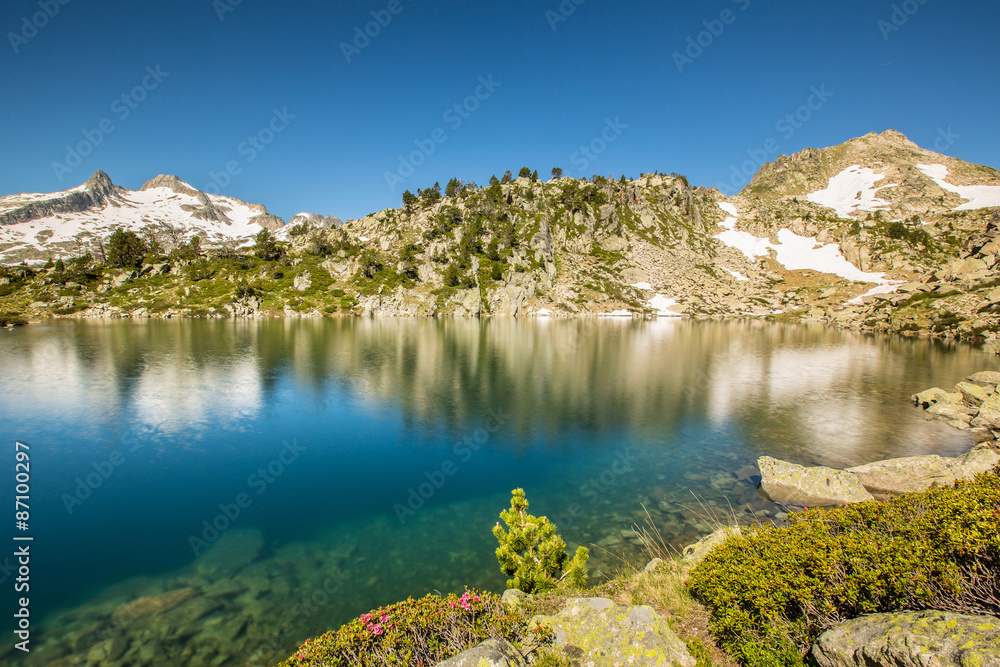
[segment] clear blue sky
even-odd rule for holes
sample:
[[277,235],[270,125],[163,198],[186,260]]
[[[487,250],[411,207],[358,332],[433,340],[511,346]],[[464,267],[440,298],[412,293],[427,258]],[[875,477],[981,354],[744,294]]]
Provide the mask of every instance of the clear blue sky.
[[[805,2],[752,0],[693,2],[578,0],[551,1],[489,3],[464,1],[372,0],[329,3],[303,0],[177,0],[170,2],[69,0],[6,0],[0,10],[0,128],[0,193],[61,190],[79,184],[100,168],[119,184],[134,189],[158,173],[174,173],[200,189],[213,184],[212,176],[235,166],[221,193],[260,203],[286,219],[300,210],[354,218],[398,203],[402,192],[456,176],[484,184],[492,174],[529,166],[546,178],[554,165],[573,176],[679,171],[701,186],[734,180],[732,171],[773,138],[783,153],[831,145],[873,131],[896,128],[918,143],[978,163],[1000,167],[1000,2],[943,0]],[[426,148],[413,173],[390,189],[385,172],[400,174],[400,157],[418,151],[417,140]],[[347,59],[342,48],[373,20],[373,10],[388,24],[367,26],[376,36]],[[699,37],[704,47],[688,63],[675,60]],[[798,112],[807,121],[777,125],[786,114]],[[822,87],[826,100],[812,99],[814,110],[799,109]],[[586,144],[604,150],[587,157],[577,151]],[[67,145],[90,153],[67,159]],[[152,78],[147,67],[170,75]]]

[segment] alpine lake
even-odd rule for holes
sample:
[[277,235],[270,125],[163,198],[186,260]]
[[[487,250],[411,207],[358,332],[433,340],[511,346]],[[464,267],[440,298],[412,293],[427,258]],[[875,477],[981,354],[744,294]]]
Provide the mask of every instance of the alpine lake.
[[[962,377],[997,365],[982,349],[950,341],[864,335],[814,326],[745,321],[535,319],[391,319],[120,321],[53,321],[0,333],[0,420],[4,441],[2,512],[10,537],[31,536],[0,553],[4,608],[0,663],[31,665],[270,665],[290,655],[299,644],[380,605],[426,594],[505,589],[490,531],[517,486],[525,489],[532,513],[551,517],[570,547],[587,546],[592,583],[649,560],[635,529],[651,522],[666,542],[679,549],[711,531],[716,519],[780,521],[784,511],[759,494],[756,458],[765,454],[806,465],[845,467],[887,458],[924,454],[958,455],[973,445],[973,436],[924,417],[908,396],[931,386],[951,387]],[[28,530],[15,527],[15,442],[31,453]],[[17,598],[30,598],[30,654],[15,650]],[[30,544],[30,592],[16,593],[17,547]]]

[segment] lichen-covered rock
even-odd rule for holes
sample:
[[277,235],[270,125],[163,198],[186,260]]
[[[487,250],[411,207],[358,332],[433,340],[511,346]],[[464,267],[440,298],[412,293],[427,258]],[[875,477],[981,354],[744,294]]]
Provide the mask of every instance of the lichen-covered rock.
[[832,506],[874,500],[873,496],[865,488],[853,473],[822,466],[808,468],[765,456],[758,459],[758,466],[762,474],[761,487],[770,498],[777,503],[807,506]]
[[925,491],[933,486],[952,486],[958,479],[969,480],[993,468],[1000,462],[1000,454],[990,448],[976,448],[957,458],[943,457],[935,455],[899,458],[876,462],[848,468],[847,472],[853,473],[870,493],[897,494]]
[[866,490],[873,493],[896,494],[924,491],[933,485],[946,486],[954,484],[955,476],[952,467],[955,459],[933,455],[891,459],[867,464],[846,469],[857,477]]
[[962,394],[964,404],[971,407],[979,407],[988,397],[991,393],[985,388],[977,384],[969,382],[960,382],[955,387],[956,391]]
[[944,401],[937,402],[925,410],[929,414],[951,420],[957,420],[965,422],[971,421],[978,411],[975,407],[971,408],[963,402],[962,394],[956,392],[953,394],[947,394]]
[[925,409],[936,403],[943,401],[948,396],[948,392],[938,387],[933,387],[913,395],[911,398],[916,405]]
[[813,647],[812,655],[819,667],[868,667],[874,665],[885,667],[1000,667],[1000,619],[990,616],[971,616],[935,611],[880,614],[854,619],[824,633]]
[[529,595],[518,589],[506,589],[502,595],[501,599],[504,604],[514,608],[519,608],[528,604],[530,600]]
[[995,389],[996,385],[1000,385],[1000,372],[996,371],[980,371],[965,378],[966,381],[986,386],[991,385]]
[[707,556],[710,551],[719,546],[731,536],[741,534],[741,530],[739,526],[729,526],[721,528],[702,538],[693,544],[689,545],[682,550],[684,566],[692,567],[696,565]]
[[692,667],[697,663],[684,644],[670,628],[665,620],[649,606],[620,607],[607,598],[571,598],[562,612],[549,616],[537,616],[533,619],[552,629],[556,637],[555,645],[570,657],[578,667],[661,666]]
[[509,642],[503,639],[489,639],[475,647],[467,650],[451,658],[438,663],[438,667],[522,667],[527,664],[515,647]]
[[956,459],[952,467],[956,479],[969,480],[1000,465],[1000,454],[994,449],[977,447]]
[[971,422],[973,426],[983,426],[992,430],[1000,429],[1000,394],[993,393],[982,403],[976,416]]

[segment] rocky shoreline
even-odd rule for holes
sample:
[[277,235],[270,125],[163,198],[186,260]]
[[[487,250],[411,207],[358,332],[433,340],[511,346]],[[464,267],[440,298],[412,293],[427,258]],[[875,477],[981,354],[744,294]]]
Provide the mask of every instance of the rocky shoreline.
[[[1000,466],[1000,392],[1000,372],[982,371],[967,377],[950,393],[936,387],[910,397],[932,419],[946,419],[953,427],[977,433],[979,442],[962,457],[921,456],[890,459],[839,470],[822,466],[805,467],[769,457],[760,457],[761,489],[776,503],[792,508],[810,506],[833,506],[884,499],[971,479]],[[820,667],[854,667],[922,664],[929,654],[940,667],[975,665],[994,667],[1000,666],[1000,619],[994,616],[927,610],[875,614],[845,621],[821,634],[809,656]],[[531,619],[555,631],[554,648],[585,664],[669,665],[673,667],[694,667],[697,660],[658,612],[648,605],[622,607],[605,597],[569,598],[560,612]],[[502,640],[490,640],[440,664],[450,667],[473,667],[484,664],[499,667],[524,667],[528,664],[514,646]],[[684,549],[680,561],[683,571],[689,571],[711,551],[741,531],[738,525],[719,529]],[[524,593],[508,589],[503,599],[510,604],[523,604]],[[645,573],[654,572],[664,564],[657,557],[646,566]]]

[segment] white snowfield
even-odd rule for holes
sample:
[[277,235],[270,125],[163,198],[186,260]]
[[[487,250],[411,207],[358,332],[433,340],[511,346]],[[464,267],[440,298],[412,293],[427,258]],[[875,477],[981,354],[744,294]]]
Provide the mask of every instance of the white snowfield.
[[735,230],[737,218],[732,205],[720,203],[720,208],[733,215],[725,219],[722,225],[726,230],[714,236],[726,245],[740,250],[749,260],[753,261],[760,256],[768,255],[770,250],[774,250],[776,254],[775,259],[788,270],[809,270],[836,275],[851,281],[889,284],[883,273],[863,272],[844,258],[837,244],[821,244],[813,237],[802,237],[785,228],[778,230],[778,243],[773,243],[767,238],[758,238],[747,232]]
[[749,281],[749,278],[745,276],[741,273],[730,269],[725,267],[721,267],[724,271],[728,273],[739,281]]
[[835,210],[839,218],[849,218],[851,213],[859,211],[872,211],[888,207],[890,203],[876,197],[878,191],[886,187],[893,187],[897,184],[889,184],[875,188],[874,184],[884,178],[884,174],[878,174],[868,168],[863,168],[859,165],[852,165],[830,179],[827,188],[806,195],[807,200]]
[[[657,317],[682,317],[681,313],[670,310],[671,307],[680,304],[677,300],[658,293],[647,301],[647,305],[657,311]],[[652,285],[647,282],[639,282],[629,286],[646,291],[654,291]]]
[[876,286],[859,296],[849,300],[848,303],[858,305],[862,305],[864,297],[872,296],[878,294],[884,294],[893,293],[906,281],[887,281],[884,283]]
[[1000,206],[1000,186],[979,185],[975,186],[960,186],[952,185],[946,181],[949,171],[947,166],[939,164],[931,164],[929,165],[916,165],[918,169],[931,179],[943,189],[952,192],[969,201],[955,208],[954,210],[971,210],[989,207]]
[[[6,251],[22,249],[27,245],[43,251],[55,244],[107,236],[117,228],[139,232],[145,227],[169,225],[182,231],[185,238],[204,232],[210,245],[233,241],[241,245],[252,244],[255,236],[264,228],[259,224],[250,222],[253,218],[268,213],[263,206],[220,195],[206,195],[212,205],[226,216],[230,222],[195,218],[190,211],[181,207],[205,208],[197,197],[165,187],[137,191],[125,190],[118,201],[110,201],[104,208],[77,213],[61,213],[28,222],[0,226],[0,245],[13,244]],[[82,187],[53,194],[14,195],[0,198],[0,212],[17,208],[31,202],[55,199],[83,189]],[[66,256],[70,251],[53,248],[52,256]]]

